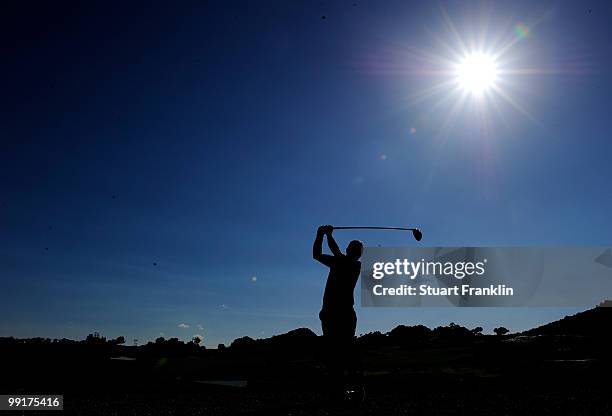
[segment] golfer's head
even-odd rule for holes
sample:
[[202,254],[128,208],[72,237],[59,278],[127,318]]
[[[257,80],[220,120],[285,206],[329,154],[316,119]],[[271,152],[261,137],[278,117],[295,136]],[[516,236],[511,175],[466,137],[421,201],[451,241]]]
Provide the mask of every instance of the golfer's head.
[[357,240],[352,240],[348,245],[346,249],[346,256],[354,259],[358,259],[361,257],[363,250],[363,244],[361,241]]

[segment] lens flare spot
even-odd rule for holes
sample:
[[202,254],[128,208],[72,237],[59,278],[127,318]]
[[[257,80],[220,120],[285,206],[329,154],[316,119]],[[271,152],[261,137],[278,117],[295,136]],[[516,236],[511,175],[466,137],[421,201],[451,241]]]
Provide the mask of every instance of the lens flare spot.
[[530,33],[528,26],[521,22],[520,22],[515,26],[514,30],[515,34],[518,38],[523,39],[529,37]]

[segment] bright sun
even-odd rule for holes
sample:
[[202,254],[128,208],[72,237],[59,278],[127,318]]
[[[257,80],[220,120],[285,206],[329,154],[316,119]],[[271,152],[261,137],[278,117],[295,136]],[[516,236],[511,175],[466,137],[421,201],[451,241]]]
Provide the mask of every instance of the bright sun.
[[494,58],[488,55],[481,53],[474,53],[465,56],[461,62],[456,67],[457,82],[464,91],[473,95],[478,96],[494,86],[497,79],[498,73],[497,67]]
[[[532,54],[533,48],[527,44],[532,29],[519,21],[511,32],[508,25],[493,25],[495,18],[483,11],[482,24],[475,27],[456,27],[446,11],[442,8],[443,25],[436,29],[431,43],[423,50],[409,46],[392,51],[388,61],[379,59],[368,64],[373,70],[392,71],[400,70],[412,76],[420,76],[419,83],[415,83],[414,90],[407,99],[409,106],[418,106],[427,118],[429,113],[445,113],[437,130],[446,133],[459,118],[480,124],[482,134],[490,134],[498,123],[508,124],[505,112],[511,107],[533,121],[537,122],[521,102],[520,97],[528,91],[527,76],[549,74],[547,69],[538,67],[537,59],[529,63],[529,67],[516,66]],[[498,26],[504,28],[502,32],[491,32],[487,29]],[[472,25],[472,17],[461,20]],[[412,128],[410,134],[415,134],[417,128]]]

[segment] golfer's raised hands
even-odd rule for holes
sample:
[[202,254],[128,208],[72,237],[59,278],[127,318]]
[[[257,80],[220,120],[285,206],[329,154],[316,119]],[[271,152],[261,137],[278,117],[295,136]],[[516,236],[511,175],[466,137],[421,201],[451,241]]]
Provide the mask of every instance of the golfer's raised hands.
[[322,225],[318,227],[317,233],[321,235],[324,234],[331,234],[333,231],[333,226],[331,225]]

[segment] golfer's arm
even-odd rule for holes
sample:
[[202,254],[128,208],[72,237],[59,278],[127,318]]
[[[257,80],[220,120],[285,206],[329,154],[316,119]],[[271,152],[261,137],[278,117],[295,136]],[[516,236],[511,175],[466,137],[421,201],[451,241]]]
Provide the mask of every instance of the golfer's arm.
[[327,240],[329,248],[334,255],[335,256],[339,256],[343,255],[343,254],[331,233],[327,233]]
[[321,261],[322,257],[322,246],[323,234],[319,233],[317,233],[317,235],[314,241],[313,248],[313,258],[316,260]]

